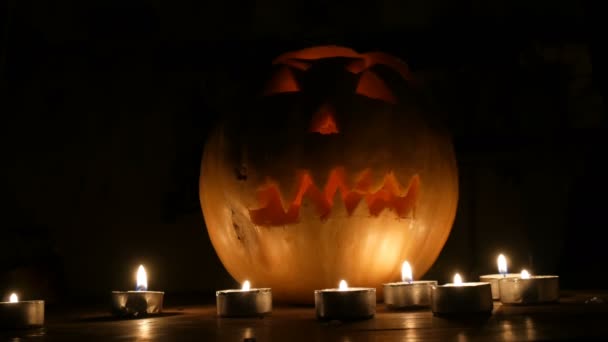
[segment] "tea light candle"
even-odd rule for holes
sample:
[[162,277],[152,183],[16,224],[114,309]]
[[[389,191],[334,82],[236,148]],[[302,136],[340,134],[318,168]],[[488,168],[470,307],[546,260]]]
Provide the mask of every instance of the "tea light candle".
[[414,281],[410,264],[406,261],[404,261],[401,268],[402,281],[389,283],[384,284],[384,301],[388,309],[401,309],[427,307],[431,305],[431,290],[433,285],[437,286],[437,281]]
[[559,277],[554,275],[545,275],[531,276],[528,271],[522,270],[519,278],[513,278],[503,279],[499,281],[500,291],[500,301],[504,304],[535,304],[555,302],[559,301]]
[[355,287],[349,288],[345,280],[341,280],[338,288],[315,290],[314,294],[315,298],[316,317],[323,320],[330,319],[344,320],[367,319],[371,318],[375,315],[376,303],[376,288],[371,288]]
[[492,274],[484,275],[480,276],[480,282],[489,282],[491,286],[492,296],[493,300],[500,300],[500,295],[499,280],[505,278],[512,278],[521,276],[517,273],[507,273],[507,261],[504,255],[500,254],[497,259],[497,262],[499,274]]
[[148,287],[147,274],[143,265],[140,265],[137,272],[136,279],[136,291],[112,291],[112,312],[115,316],[128,317],[137,317],[160,313],[163,307],[164,292],[156,291],[147,291]]
[[272,309],[272,292],[270,288],[250,288],[250,282],[246,280],[243,284],[241,289],[233,289],[216,291],[216,303],[217,315],[220,317],[240,317],[263,316],[271,313]]
[[33,328],[44,326],[45,306],[45,302],[41,300],[19,301],[18,297],[16,293],[12,293],[9,297],[9,302],[0,302],[0,328],[5,329],[10,329]]
[[457,272],[454,277],[454,282],[443,285],[432,286],[432,303],[431,307],[434,315],[465,314],[491,314],[493,307],[493,303],[490,284],[486,282],[463,282],[460,275]]

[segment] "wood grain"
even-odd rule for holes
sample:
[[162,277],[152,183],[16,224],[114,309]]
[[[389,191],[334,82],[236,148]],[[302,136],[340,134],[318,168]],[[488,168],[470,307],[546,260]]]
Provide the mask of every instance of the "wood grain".
[[319,321],[314,317],[314,307],[276,307],[271,316],[264,318],[218,319],[213,305],[199,306],[169,307],[161,316],[130,320],[116,320],[104,312],[77,310],[49,313],[46,328],[33,331],[0,331],[0,341],[150,341],[355,341],[401,341],[405,340],[444,341],[504,341],[561,340],[608,340],[608,293],[571,293],[563,296],[558,304],[535,306],[504,306],[496,302],[493,313],[490,317],[458,318],[438,318],[427,310],[404,312],[389,311],[380,303],[375,318],[359,322]]

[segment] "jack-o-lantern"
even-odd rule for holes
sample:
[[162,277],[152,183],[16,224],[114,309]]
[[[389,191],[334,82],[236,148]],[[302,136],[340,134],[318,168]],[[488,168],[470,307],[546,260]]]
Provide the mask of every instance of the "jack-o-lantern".
[[257,286],[272,287],[275,300],[294,303],[312,303],[314,289],[335,287],[342,278],[353,286],[376,287],[381,298],[382,283],[399,279],[401,263],[406,259],[411,263],[416,277],[423,275],[435,261],[449,235],[456,211],[458,188],[456,163],[450,139],[425,120],[425,107],[405,62],[384,53],[358,53],[348,48],[333,46],[321,46],[283,54],[273,61],[274,70],[257,102],[253,103],[248,113],[224,120],[207,141],[202,160],[200,182],[200,199],[206,225],[212,243],[225,268],[239,283],[247,279]]

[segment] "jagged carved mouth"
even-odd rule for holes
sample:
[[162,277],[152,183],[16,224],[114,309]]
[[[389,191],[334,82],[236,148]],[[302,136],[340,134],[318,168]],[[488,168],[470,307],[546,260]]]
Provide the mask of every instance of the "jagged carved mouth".
[[[378,216],[384,209],[393,210],[399,218],[413,217],[420,188],[420,177],[416,174],[411,177],[407,186],[403,188],[392,171],[384,175],[382,186],[376,191],[372,191],[372,172],[368,168],[360,173],[353,184],[348,183],[344,168],[338,167],[331,170],[323,190],[317,187],[308,171],[299,172],[296,182],[296,193],[293,199],[288,202],[283,201],[279,185],[270,179],[257,190],[259,208],[249,210],[251,220],[254,224],[264,226],[274,226],[298,223],[300,219],[300,208],[305,197],[314,205],[316,213],[321,220],[327,219],[331,214],[335,199],[342,200],[348,216],[351,216],[359,204],[363,201],[367,205],[370,216]],[[334,196],[339,191],[341,196]],[[283,203],[288,203],[285,207]]]

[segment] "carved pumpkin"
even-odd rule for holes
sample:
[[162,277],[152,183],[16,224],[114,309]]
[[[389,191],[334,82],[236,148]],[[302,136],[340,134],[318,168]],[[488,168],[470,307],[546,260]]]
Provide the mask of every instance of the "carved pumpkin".
[[408,259],[418,277],[422,276],[434,262],[448,237],[454,219],[458,194],[456,164],[450,139],[424,121],[424,108],[406,64],[391,56],[381,53],[358,53],[345,47],[321,46],[283,54],[273,61],[274,71],[258,101],[252,105],[249,113],[226,119],[208,139],[203,156],[200,180],[200,200],[209,236],[220,259],[230,274],[239,282],[249,279],[256,286],[272,287],[275,300],[294,303],[313,303],[313,290],[336,286],[342,278],[353,286],[376,287],[380,298],[383,283],[399,279],[401,262]]

